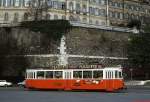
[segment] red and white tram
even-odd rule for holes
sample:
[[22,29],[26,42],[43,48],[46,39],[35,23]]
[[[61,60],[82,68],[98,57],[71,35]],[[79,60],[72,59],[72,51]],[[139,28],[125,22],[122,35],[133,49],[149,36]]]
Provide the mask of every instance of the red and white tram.
[[26,72],[26,77],[25,84],[27,88],[32,89],[48,89],[69,90],[94,90],[99,91],[103,90],[108,91],[114,91],[125,88],[124,87],[124,81],[122,75],[122,69],[118,67],[117,68],[111,67],[107,67],[109,68],[95,69],[55,69],[51,70],[47,69],[27,69]]

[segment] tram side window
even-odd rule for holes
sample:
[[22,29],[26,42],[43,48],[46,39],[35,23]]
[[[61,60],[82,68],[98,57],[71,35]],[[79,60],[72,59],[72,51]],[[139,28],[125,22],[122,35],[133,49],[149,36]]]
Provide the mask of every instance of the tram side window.
[[115,78],[118,78],[118,71],[115,71]]
[[122,78],[122,74],[123,73],[119,72],[119,78]]
[[53,71],[46,71],[46,78],[53,78]]
[[63,75],[62,71],[54,71],[54,78],[58,78],[58,79],[63,77]]
[[44,71],[38,71],[37,74],[37,78],[39,79],[44,78]]
[[92,78],[92,71],[83,71],[83,78]]
[[28,78],[33,78],[33,72],[28,72]]
[[73,78],[82,78],[82,71],[73,71]]
[[95,78],[102,79],[103,77],[103,71],[93,71],[93,78]]

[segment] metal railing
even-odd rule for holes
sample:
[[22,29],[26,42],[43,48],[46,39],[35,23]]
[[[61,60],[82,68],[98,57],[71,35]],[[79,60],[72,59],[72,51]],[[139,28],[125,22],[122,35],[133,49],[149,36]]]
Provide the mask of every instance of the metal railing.
[[[134,32],[134,30],[130,28],[124,27],[110,26],[97,25],[85,23],[76,22],[74,21],[70,21],[70,24],[73,26],[78,27],[93,28],[107,30],[113,31],[126,32]],[[19,26],[20,22],[14,22],[16,23],[12,22],[6,22],[8,23],[3,22],[1,24],[0,22],[0,27],[10,27]]]
[[85,23],[81,23],[70,21],[70,25],[71,24],[74,26],[84,27],[89,28],[94,28],[106,30],[118,31],[123,32],[133,32],[133,29],[125,27],[109,26],[107,26],[97,25]]

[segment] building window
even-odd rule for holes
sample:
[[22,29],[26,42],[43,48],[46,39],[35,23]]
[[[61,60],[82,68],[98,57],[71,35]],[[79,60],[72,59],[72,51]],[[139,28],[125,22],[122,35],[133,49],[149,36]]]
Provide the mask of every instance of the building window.
[[136,11],[139,11],[139,7],[137,5],[136,7]]
[[79,3],[77,3],[76,6],[76,13],[80,13],[80,10],[81,8]]
[[15,8],[16,7],[19,7],[20,5],[20,0],[14,0],[13,4]]
[[136,18],[134,14],[131,14],[131,19],[135,19]]
[[140,18],[141,23],[142,22],[144,22],[144,17],[142,15]]
[[122,8],[123,6],[123,4],[118,2],[116,2],[115,1],[114,6],[118,8]]
[[65,10],[65,3],[63,2],[55,2],[55,9],[58,9]]
[[47,0],[47,6],[50,8],[52,8],[52,4],[53,4],[51,0]]
[[95,14],[95,9],[93,7],[89,7],[89,12],[92,16],[93,15]]
[[90,18],[89,22],[91,25],[93,23],[91,19]]
[[25,21],[28,20],[28,14],[26,13],[24,13],[24,19]]
[[106,12],[105,9],[101,9],[101,11],[100,11],[102,16],[106,16]]
[[69,20],[71,21],[75,21],[74,17],[73,16],[69,16]]
[[117,18],[120,19],[120,14],[121,13],[117,12]]
[[57,20],[58,19],[58,15],[54,15],[54,19]]
[[83,23],[87,23],[87,18],[83,18]]
[[118,7],[118,2],[115,2],[114,5],[116,7]]
[[[11,0],[3,0],[3,4],[4,7],[10,7],[11,5]],[[0,0],[1,3],[2,1],[2,0]]]
[[101,22],[102,25],[106,25],[106,23],[105,22]]
[[20,14],[16,13],[14,15],[14,21],[15,23],[18,22],[19,15]]
[[82,9],[84,14],[85,13],[87,12],[87,6],[85,5],[84,4]]
[[69,4],[69,10],[72,11],[73,11],[73,3],[71,1]]
[[62,10],[65,10],[66,9],[66,5],[65,2],[62,2],[61,4]]
[[46,20],[50,20],[51,15],[50,14],[46,14],[45,20],[46,18]]
[[99,13],[99,9],[97,8],[95,8],[95,15],[97,15],[98,17]]
[[24,0],[24,7],[29,7],[30,0]]
[[53,1],[53,8],[56,9],[58,8],[58,2],[57,1]]
[[125,19],[129,19],[129,14],[127,13],[124,15]]
[[115,18],[118,18],[118,13],[116,12],[114,12]]
[[139,15],[138,16],[137,14],[136,19],[139,20]]
[[97,19],[95,23],[97,25],[99,25],[99,21]]
[[99,1],[101,5],[105,5],[106,4],[106,0],[101,0]]
[[64,14],[62,17],[63,20],[66,20],[66,16]]
[[4,14],[4,21],[8,21],[9,20],[9,16],[7,12]]
[[111,17],[113,17],[113,12],[111,11],[109,11],[109,17],[113,18]]
[[77,23],[78,22],[80,22],[80,17],[78,15],[76,18]]
[[123,19],[123,13],[119,13],[120,17],[120,19]]
[[7,5],[7,4],[6,0],[0,0],[3,1],[3,6],[6,7]]
[[123,3],[119,3],[118,7],[119,6],[121,8],[123,8]]
[[99,0],[94,0],[94,3],[99,4],[100,3]]

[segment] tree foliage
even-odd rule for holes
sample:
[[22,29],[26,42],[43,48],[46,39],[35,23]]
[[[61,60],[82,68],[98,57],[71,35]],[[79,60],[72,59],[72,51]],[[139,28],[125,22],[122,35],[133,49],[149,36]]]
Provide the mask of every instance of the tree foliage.
[[[133,68],[140,68],[144,71],[143,72],[147,73],[146,75],[150,75],[150,29],[149,31],[150,27],[149,24],[145,26],[143,30],[145,31],[143,32],[138,33],[140,34],[135,34],[130,36],[128,47],[128,57],[130,65]],[[149,77],[150,77],[150,76],[147,76]]]
[[133,35],[130,37],[130,41],[128,47],[128,57],[130,62],[133,66],[138,67],[146,68],[150,66],[150,33],[144,33],[137,35]]
[[136,27],[138,29],[142,28],[141,27],[141,21],[134,19],[133,19],[128,23],[128,27],[131,28]]
[[8,76],[10,75],[15,76],[19,76],[26,70],[24,69],[28,67],[28,59],[27,61],[26,57],[18,57],[13,55],[22,55],[22,50],[23,50],[25,49],[19,50],[19,46],[17,46],[17,40],[12,37],[11,34],[11,29],[13,28],[5,27],[3,28],[1,28],[0,37],[4,38],[2,40],[1,38],[0,45],[1,46],[0,53],[0,77],[3,76],[7,75]]
[[59,41],[61,39],[62,35],[69,31],[71,27],[70,23],[66,20],[41,20],[39,21],[26,21],[21,23],[21,27],[27,28],[31,30],[32,31],[37,32],[41,32],[39,33],[45,34],[45,36],[49,39],[55,40]]

